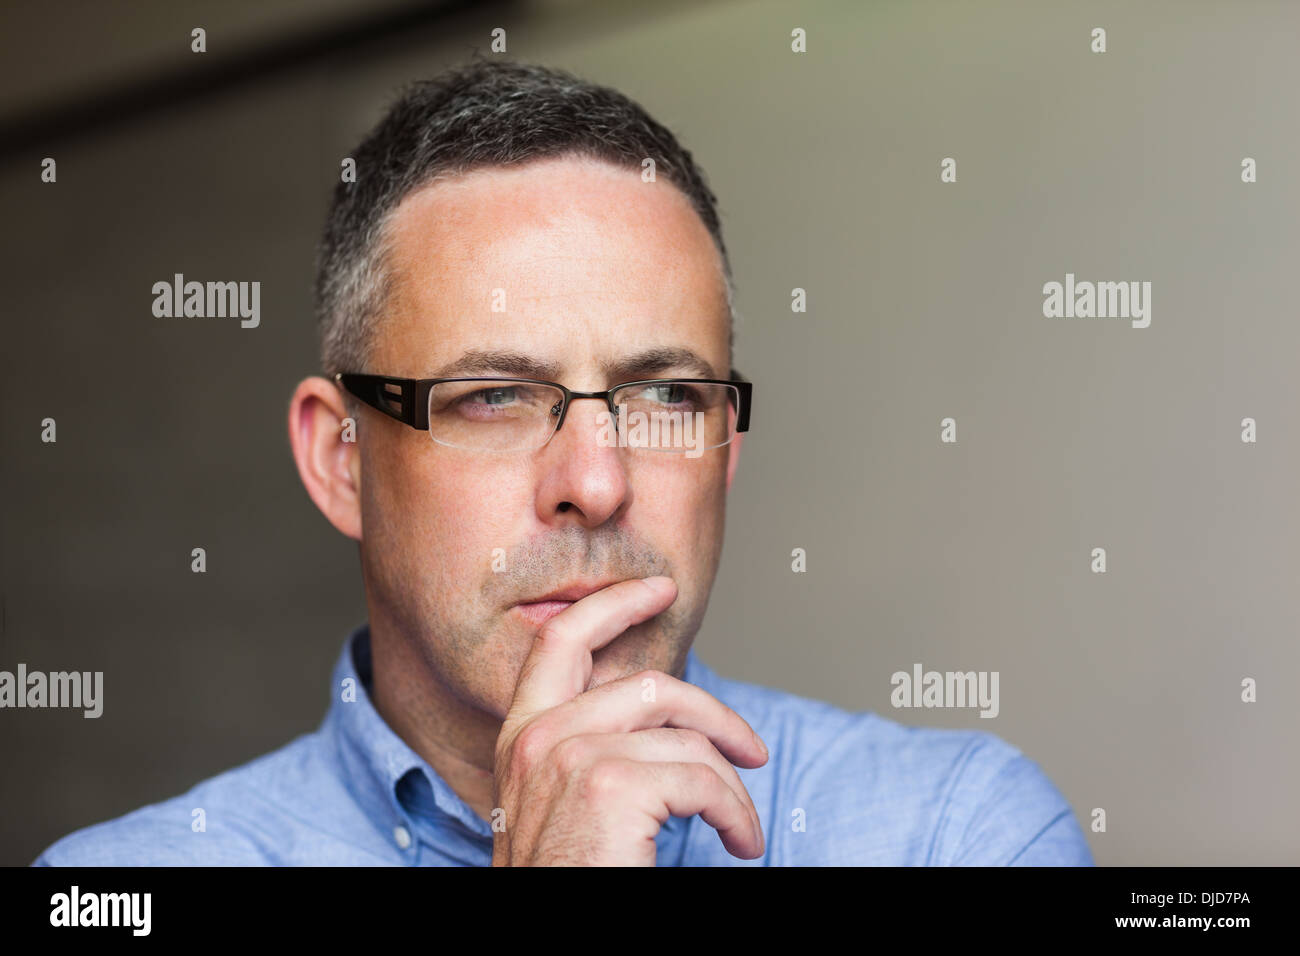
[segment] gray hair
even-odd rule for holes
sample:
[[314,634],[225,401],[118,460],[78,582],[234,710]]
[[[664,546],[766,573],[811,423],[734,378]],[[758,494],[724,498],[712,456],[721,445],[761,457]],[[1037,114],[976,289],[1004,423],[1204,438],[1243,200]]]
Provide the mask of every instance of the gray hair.
[[315,290],[316,314],[321,334],[321,360],[324,372],[364,371],[378,321],[394,285],[387,263],[392,244],[388,224],[404,197],[433,182],[485,167],[515,165],[542,158],[571,155],[589,157],[640,170],[643,159],[653,158],[656,171],[684,193],[711,234],[720,255],[720,273],[725,286],[731,350],[735,323],[733,280],[714,196],[688,150],[637,104],[614,89],[589,83],[561,70],[506,60],[489,60],[476,55],[469,63],[404,87],[384,117],[354,151],[358,181],[337,184],[318,252]]

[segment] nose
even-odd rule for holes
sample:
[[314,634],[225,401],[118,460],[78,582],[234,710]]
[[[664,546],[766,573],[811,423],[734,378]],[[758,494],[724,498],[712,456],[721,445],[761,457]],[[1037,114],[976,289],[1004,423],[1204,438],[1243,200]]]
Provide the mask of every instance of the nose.
[[603,400],[574,398],[570,403],[563,425],[537,454],[542,472],[537,491],[536,508],[540,520],[553,526],[577,525],[594,529],[619,516],[631,500],[623,451],[601,438],[613,434],[612,424],[606,421],[609,415],[608,407]]

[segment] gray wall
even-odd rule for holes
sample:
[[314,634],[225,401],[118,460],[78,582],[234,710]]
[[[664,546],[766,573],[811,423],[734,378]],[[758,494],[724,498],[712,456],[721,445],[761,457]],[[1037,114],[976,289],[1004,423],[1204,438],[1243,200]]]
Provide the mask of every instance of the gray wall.
[[[316,370],[309,292],[314,244],[339,159],[375,119],[396,84],[460,61],[498,25],[509,30],[510,56],[561,66],[626,91],[682,137],[718,192],[739,289],[738,366],[757,383],[755,418],[730,505],[727,550],[697,650],[716,671],[916,725],[990,729],[1037,759],[1088,826],[1091,808],[1107,810],[1108,831],[1088,835],[1101,864],[1300,863],[1297,654],[1296,357],[1300,349],[1291,278],[1299,259],[1298,6],[1281,3],[727,3],[695,4],[526,3],[453,14],[402,36],[285,69],[229,90],[8,154],[0,174],[6,225],[0,431],[3,492],[0,669],[104,670],[105,713],[0,710],[0,863],[25,863],[61,834],[167,797],[314,728],[327,707],[327,677],[344,635],[365,616],[355,548],[331,529],[298,485],[283,420],[295,381]],[[9,4],[0,18],[3,116],[101,92],[104,84],[157,69],[203,70],[261,37],[292,36],[355,10],[340,0],[323,5],[113,5]],[[154,319],[149,286],[174,274],[262,281],[262,325]],[[889,674],[918,662],[938,670],[998,670],[1001,714],[891,708]],[[1081,279],[1151,281],[1152,324],[1043,318],[1042,285],[1070,271]],[[206,61],[187,53],[190,26],[210,29]],[[37,181],[42,156],[58,159],[58,184]],[[791,288],[808,289],[809,312],[791,314]],[[939,161],[957,158],[958,182],[939,183]],[[208,549],[208,573],[189,572],[194,546]],[[1089,52],[1092,27],[1107,28],[1108,52]],[[939,421],[956,418],[958,443],[939,442]],[[1259,182],[1240,182],[1242,157],[1258,160]],[[808,30],[808,53],[789,52],[794,26]],[[1241,419],[1258,420],[1258,443],[1240,442]],[[57,419],[57,444],[39,441],[44,417]],[[1107,549],[1107,573],[1090,572],[1092,548]],[[807,549],[808,572],[791,573],[792,548]],[[1244,677],[1258,680],[1258,702],[1240,701]]]

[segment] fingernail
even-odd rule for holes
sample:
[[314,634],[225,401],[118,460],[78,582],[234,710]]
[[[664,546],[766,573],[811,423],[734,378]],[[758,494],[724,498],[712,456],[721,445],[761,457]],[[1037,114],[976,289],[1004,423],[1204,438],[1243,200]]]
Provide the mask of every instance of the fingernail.
[[765,757],[769,756],[769,752],[764,742],[757,734],[758,733],[752,731],[755,740]]

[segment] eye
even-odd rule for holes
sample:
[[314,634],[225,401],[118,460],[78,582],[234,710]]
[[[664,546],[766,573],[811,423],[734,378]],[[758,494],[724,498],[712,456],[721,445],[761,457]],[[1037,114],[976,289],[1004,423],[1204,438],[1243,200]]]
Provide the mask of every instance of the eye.
[[666,384],[664,385],[658,385],[653,387],[656,400],[668,404],[682,401],[680,393],[684,391],[683,387],[677,384]]
[[480,390],[467,397],[472,401],[479,401],[483,404],[492,405],[504,405],[513,402],[516,398],[517,389],[512,387],[494,387]]
[[644,400],[665,405],[678,405],[690,402],[694,399],[695,395],[693,391],[688,385],[678,382],[671,382],[646,386],[642,391],[640,397]]

